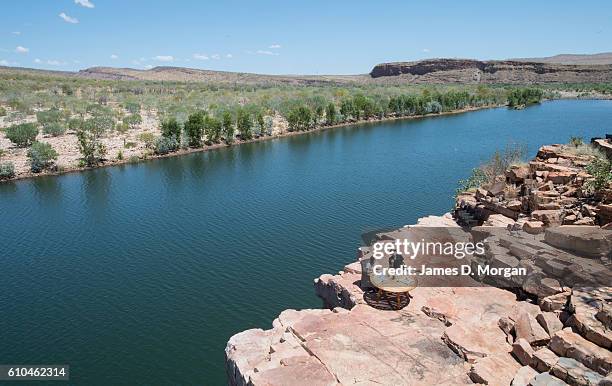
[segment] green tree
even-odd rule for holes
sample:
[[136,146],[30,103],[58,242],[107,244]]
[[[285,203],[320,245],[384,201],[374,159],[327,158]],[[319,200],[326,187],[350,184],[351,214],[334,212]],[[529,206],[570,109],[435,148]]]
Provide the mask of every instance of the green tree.
[[190,115],[184,125],[184,130],[186,135],[188,139],[189,146],[194,147],[202,147],[202,138],[204,134],[206,113],[202,111],[198,111]]
[[163,120],[161,127],[162,136],[169,138],[173,138],[177,143],[180,143],[181,133],[181,126],[174,117],[164,121]]
[[50,144],[43,142],[34,142],[30,148],[27,153],[27,157],[29,158],[30,162],[31,172],[38,173],[52,165],[55,160],[57,160],[58,154],[53,148]]
[[252,137],[252,125],[253,125],[250,114],[244,109],[239,109],[237,115],[237,128],[239,132],[240,136],[242,140],[250,140]]
[[15,125],[9,127],[5,129],[5,134],[8,139],[12,142],[19,147],[25,147],[29,146],[34,142],[39,131],[36,125],[32,123],[25,123],[21,124]]
[[596,157],[588,166],[587,164],[586,170],[593,178],[587,181],[586,187],[591,191],[598,191],[603,189],[607,187],[612,181],[612,162],[606,158],[600,157]]
[[336,123],[336,118],[337,120],[336,113],[336,108],[333,102],[331,102],[327,105],[325,114],[326,118],[326,122],[328,125],[332,125]]
[[14,177],[15,175],[15,171],[14,164],[11,162],[0,162],[0,180],[4,179],[8,179]]
[[154,153],[161,155],[166,154],[178,150],[179,144],[174,137],[161,136],[155,139],[154,146]]
[[259,127],[260,133],[261,136],[266,135],[266,130],[264,117],[262,113],[260,112],[258,112],[256,117],[257,123]]
[[106,154],[106,146],[103,144],[101,139],[105,131],[105,126],[99,124],[100,122],[93,118],[87,120],[78,128],[76,133],[78,141],[78,145],[82,158],[83,163],[87,166],[95,166],[102,162],[103,158]]
[[233,143],[235,134],[235,129],[233,119],[231,112],[226,110],[222,115],[222,127],[223,133],[225,137],[226,143],[229,144]]
[[311,125],[313,115],[310,109],[305,106],[299,106],[299,107],[292,109],[288,115],[287,118],[289,129],[291,131],[304,131],[309,129]]
[[210,116],[206,116],[204,123],[204,132],[207,140],[213,143],[218,143],[221,135],[222,127],[222,122],[217,118]]

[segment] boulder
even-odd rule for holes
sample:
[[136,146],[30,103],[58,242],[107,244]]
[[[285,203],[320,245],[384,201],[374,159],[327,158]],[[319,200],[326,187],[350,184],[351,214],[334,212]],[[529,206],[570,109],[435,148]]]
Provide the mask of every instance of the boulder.
[[553,312],[544,312],[537,315],[536,319],[539,323],[549,335],[555,334],[558,330],[559,331],[563,329],[563,325],[556,314]]
[[511,386],[528,386],[531,380],[535,378],[539,373],[529,366],[522,366],[517,372],[514,377],[512,381]]
[[607,255],[612,251],[612,230],[606,230],[596,226],[577,226],[566,225],[547,229],[545,233],[545,242],[555,247],[574,252],[582,256],[596,258]]
[[555,365],[559,359],[559,357],[553,353],[550,349],[546,348],[542,348],[534,353],[533,358],[531,365],[533,368],[539,372],[545,372],[549,371]]
[[567,383],[555,377],[548,373],[541,373],[534,378],[530,381],[529,386],[567,386]]
[[538,323],[535,318],[535,317],[526,312],[519,313],[515,326],[516,339],[524,339],[531,345],[545,345],[550,339],[549,335],[546,332]]
[[512,219],[501,214],[491,214],[483,224],[483,226],[498,227],[505,228],[509,225],[514,225],[515,221]]
[[529,275],[523,284],[523,288],[526,293],[532,294],[540,298],[545,298],[562,292],[562,288],[559,282],[555,279],[544,277],[540,274],[533,274]]
[[599,384],[603,380],[603,376],[587,368],[577,361],[571,358],[561,357],[551,369],[551,373],[555,376],[573,386],[594,386]]
[[570,294],[569,292],[563,292],[558,294],[538,299],[539,304],[541,309],[548,312],[559,311],[565,308],[569,298]]
[[544,223],[540,221],[535,221],[531,220],[533,221],[526,221],[523,225],[523,230],[528,233],[531,234],[535,235],[536,234],[543,233],[545,229],[544,227]]
[[521,366],[507,354],[501,354],[477,359],[475,363],[471,367],[469,374],[470,379],[476,383],[488,385],[509,385],[512,381],[520,367]]
[[568,329],[564,329],[553,334],[549,346],[550,349],[559,356],[572,358],[580,362],[585,366],[603,375],[605,375],[612,371],[612,352],[596,345]]
[[512,353],[522,365],[530,365],[533,359],[533,356],[535,352],[527,340],[523,338],[519,338],[513,343],[512,348]]
[[547,226],[552,226],[561,225],[562,221],[562,210],[536,210],[532,212],[531,216],[533,220],[543,222]]

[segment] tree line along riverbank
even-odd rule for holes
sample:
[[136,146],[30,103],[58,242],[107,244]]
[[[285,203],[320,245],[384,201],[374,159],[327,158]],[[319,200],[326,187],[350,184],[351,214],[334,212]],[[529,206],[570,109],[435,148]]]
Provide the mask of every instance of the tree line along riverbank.
[[218,87],[199,85],[193,87],[181,84],[87,81],[67,83],[49,81],[36,86],[21,79],[3,91],[0,114],[0,180],[44,175],[184,153],[358,122],[442,114],[501,105],[518,106],[554,97],[555,90],[534,87],[458,86],[316,87]]

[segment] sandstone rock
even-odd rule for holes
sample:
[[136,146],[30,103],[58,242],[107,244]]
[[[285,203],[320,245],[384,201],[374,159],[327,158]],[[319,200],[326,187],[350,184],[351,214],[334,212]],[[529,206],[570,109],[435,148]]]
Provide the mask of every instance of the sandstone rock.
[[523,338],[518,338],[513,344],[512,349],[512,353],[518,360],[521,364],[527,366],[531,364],[533,357],[534,353],[535,353],[529,342]]
[[544,223],[541,221],[526,221],[523,226],[523,230],[528,233],[531,234],[536,234],[543,233],[545,229],[544,227]]
[[471,380],[477,383],[488,385],[509,385],[512,381],[520,367],[507,353],[503,355],[488,356],[486,357],[477,359],[475,363],[471,367],[469,374]]
[[514,225],[515,221],[512,219],[501,214],[494,214],[489,216],[487,220],[483,223],[483,226],[500,227],[505,228],[509,225]]
[[567,386],[567,383],[553,376],[548,373],[540,373],[534,378],[530,381],[529,386]]
[[490,329],[476,329],[470,328],[461,324],[455,324],[445,329],[442,339],[452,350],[469,363],[474,363],[478,358],[482,358],[491,353],[499,352],[501,348],[508,347],[504,337],[498,333],[499,329],[494,330]]
[[551,312],[544,312],[537,315],[536,319],[539,323],[549,335],[555,334],[558,330],[559,331],[563,329],[563,325],[555,313]]
[[506,177],[508,182],[512,184],[522,184],[525,180],[529,178],[530,174],[530,170],[528,166],[511,166],[509,170],[506,173]]
[[538,300],[540,307],[543,311],[549,311],[549,312],[562,310],[566,305],[570,295],[569,292],[563,292],[558,294],[546,297]]
[[514,377],[512,381],[511,386],[528,386],[531,380],[535,378],[539,373],[529,366],[522,366],[517,372]]
[[612,352],[596,345],[568,329],[564,329],[552,335],[549,347],[553,352],[560,356],[572,358],[580,362],[587,367],[603,375],[605,375],[612,371]]
[[487,190],[488,194],[495,197],[503,195],[506,186],[505,182],[501,181],[499,182],[493,183]]
[[505,316],[501,317],[498,321],[498,325],[502,331],[506,334],[506,341],[510,344],[512,344],[514,340],[512,333],[514,330],[514,323],[509,317]]
[[562,210],[534,210],[531,215],[534,220],[543,222],[546,226],[552,226],[561,225],[562,221],[561,220],[562,214]]
[[544,298],[563,292],[559,282],[555,279],[550,278],[546,277],[542,277],[542,275],[535,274],[527,277],[527,278],[523,284],[523,289],[528,293],[535,295],[539,298]]
[[543,345],[547,343],[550,338],[546,331],[541,327],[533,316],[525,312],[524,312],[519,315],[515,325],[515,330],[517,339],[524,339],[531,345]]
[[576,176],[576,172],[567,171],[563,172],[558,172],[552,171],[547,175],[546,180],[552,181],[551,182],[556,185],[559,184],[566,184],[570,183],[572,179]]
[[531,365],[533,368],[539,372],[546,372],[550,370],[557,362],[559,358],[552,351],[547,348],[542,348],[534,353]]
[[567,321],[566,325],[572,327],[586,339],[608,350],[612,350],[612,332],[605,327],[601,321],[596,318],[597,313],[603,308],[602,304],[606,302],[612,290],[610,287],[594,288],[585,288],[573,287],[570,299],[570,309],[573,313],[571,317]]
[[574,359],[570,358],[561,357],[553,367],[552,366],[551,373],[555,376],[571,385],[584,386],[596,385],[603,380],[603,376],[588,369],[579,362]]
[[573,225],[589,226],[593,226],[596,223],[594,218],[590,217],[582,217],[584,218],[575,221]]
[[313,386],[317,385],[326,386],[334,386],[338,384],[335,378],[319,361],[312,357],[307,358],[299,361],[286,361],[284,366],[276,367],[254,373],[251,377],[250,384],[255,385],[290,385]]
[[545,242],[559,248],[572,251],[584,256],[597,257],[606,255],[612,251],[612,230],[605,230],[595,226],[559,226],[561,227],[550,228],[545,231]]
[[522,206],[522,205],[521,201],[517,200],[510,200],[506,205],[507,208],[516,211],[520,211]]

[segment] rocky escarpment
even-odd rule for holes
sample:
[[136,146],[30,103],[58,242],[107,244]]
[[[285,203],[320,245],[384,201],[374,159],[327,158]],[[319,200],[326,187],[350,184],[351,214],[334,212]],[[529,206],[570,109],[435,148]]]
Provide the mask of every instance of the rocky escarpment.
[[[473,281],[459,286],[421,285],[411,292],[411,299],[402,301],[400,309],[391,306],[392,301],[378,297],[363,284],[362,263],[371,256],[371,247],[360,247],[357,260],[335,275],[326,274],[315,280],[315,291],[331,308],[322,310],[286,310],[274,322],[271,330],[251,329],[233,336],[226,346],[226,362],[230,385],[335,385],[358,384],[409,385],[465,385],[469,384],[508,385],[608,385],[612,368],[610,302],[611,287],[562,286],[558,280],[567,273],[553,269],[555,258],[571,258],[576,271],[581,262],[591,264],[585,272],[600,272],[607,267],[597,260],[574,255],[547,243],[543,235],[516,234],[497,227],[478,228],[473,235],[459,227],[449,215],[421,219],[418,225],[432,227],[436,240],[482,238],[483,232],[489,232],[487,249],[508,248],[500,261],[506,264],[510,258],[533,268],[520,285],[528,295],[522,302],[513,292]],[[410,233],[420,231],[412,225],[395,231],[379,234],[376,239],[412,238]],[[598,228],[608,238],[612,239],[612,232]]]
[[[371,284],[370,269],[375,250],[373,245],[358,248],[356,260],[336,274],[325,274],[314,280],[315,292],[329,308],[321,310],[286,310],[274,321],[271,330],[251,329],[230,337],[225,353],[229,385],[335,385],[358,384],[407,385],[457,385],[480,384],[502,386],[577,385],[612,385],[612,231],[607,213],[608,197],[604,190],[593,198],[582,189],[590,176],[583,170],[588,159],[568,153],[560,145],[543,147],[532,164],[511,169],[497,183],[459,197],[456,218],[450,214],[422,218],[417,224],[375,235],[375,242],[385,244],[400,240],[423,240],[447,243],[483,242],[483,251],[458,261],[473,268],[473,275],[457,277],[419,277],[418,286],[404,299],[376,291]],[[434,254],[416,258],[417,265],[424,263],[437,267],[454,267],[457,259],[445,260]],[[478,272],[478,265],[501,270],[523,269],[525,274],[506,276]],[[532,218],[538,210],[560,211],[542,217]],[[551,204],[559,207],[544,209],[539,206]]]
[[[492,183],[462,194],[457,197],[456,217],[465,225],[491,225],[504,226],[516,224],[531,234],[543,232],[545,227],[563,225],[597,225],[612,228],[612,188],[608,187],[594,193],[590,192],[586,183],[591,178],[585,167],[595,159],[593,155],[576,154],[573,147],[558,144],[540,147],[536,157],[527,164],[511,166],[505,174]],[[612,145],[605,140],[595,139],[594,143],[605,151],[612,149]]]
[[548,63],[512,61],[482,61],[466,59],[433,59],[413,62],[400,62],[377,64],[370,73],[371,78],[399,77],[407,81],[418,83],[504,83],[519,84],[542,83],[555,83],[559,82],[574,83],[588,82],[589,83],[608,82],[612,81],[612,65],[568,65]]

